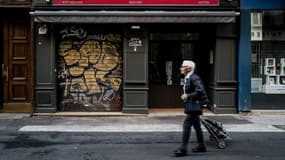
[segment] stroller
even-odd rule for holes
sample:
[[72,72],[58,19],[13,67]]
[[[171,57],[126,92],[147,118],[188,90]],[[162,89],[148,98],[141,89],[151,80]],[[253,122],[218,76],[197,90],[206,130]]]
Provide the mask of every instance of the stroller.
[[200,117],[202,123],[205,127],[209,133],[210,134],[209,139],[217,142],[217,148],[222,149],[224,149],[226,146],[226,140],[231,140],[230,136],[229,135],[223,127],[221,122],[214,121],[204,117]]

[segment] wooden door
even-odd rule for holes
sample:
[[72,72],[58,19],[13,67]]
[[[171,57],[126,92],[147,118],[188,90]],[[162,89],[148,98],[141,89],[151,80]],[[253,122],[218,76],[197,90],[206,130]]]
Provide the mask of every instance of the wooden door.
[[32,77],[31,67],[32,57],[31,59],[30,34],[30,19],[28,16],[28,12],[26,15],[20,14],[17,16],[13,16],[5,17],[4,21],[3,34],[4,60],[3,69],[4,97],[3,112],[31,112],[31,97],[32,92],[31,87],[31,75]]

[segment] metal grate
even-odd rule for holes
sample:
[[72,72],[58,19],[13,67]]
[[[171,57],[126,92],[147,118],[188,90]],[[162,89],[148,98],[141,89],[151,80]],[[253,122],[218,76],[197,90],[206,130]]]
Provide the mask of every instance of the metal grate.
[[261,47],[261,42],[252,42],[252,77],[259,78],[263,77],[262,76],[263,70],[262,71],[262,67],[263,63],[262,65],[261,51],[262,45]]

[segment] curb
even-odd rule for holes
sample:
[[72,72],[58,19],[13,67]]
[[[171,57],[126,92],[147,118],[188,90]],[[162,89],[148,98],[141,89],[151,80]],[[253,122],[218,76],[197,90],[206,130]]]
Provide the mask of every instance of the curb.
[[251,110],[251,112],[245,114],[256,115],[285,115],[285,110]]
[[58,117],[122,117],[141,116],[145,117],[148,115],[146,114],[131,114],[119,112],[58,112],[54,113],[35,113],[31,116],[41,116]]

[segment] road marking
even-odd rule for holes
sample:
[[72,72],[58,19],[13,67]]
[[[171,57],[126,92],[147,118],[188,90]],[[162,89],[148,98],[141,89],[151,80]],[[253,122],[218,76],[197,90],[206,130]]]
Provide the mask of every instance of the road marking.
[[[18,131],[23,132],[181,132],[182,130],[182,125],[172,124],[149,124],[147,125],[143,124],[135,125],[122,124],[118,125],[109,125],[111,126],[106,125],[102,126],[82,125],[29,125],[21,127]],[[224,125],[224,129],[225,128],[227,132],[285,132],[284,130],[274,127],[271,125],[261,125],[245,124],[241,124],[239,125]],[[203,126],[203,129],[206,133],[206,130]]]

